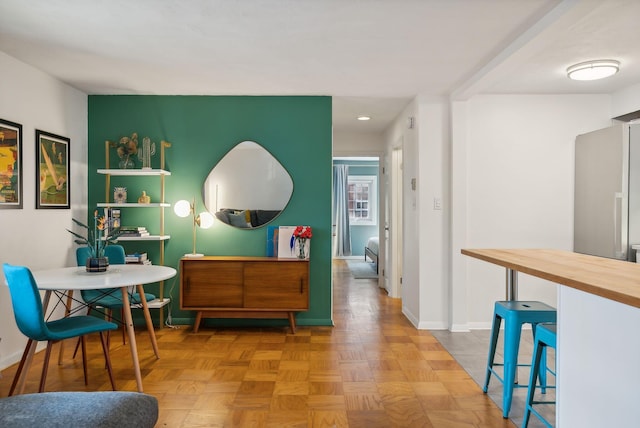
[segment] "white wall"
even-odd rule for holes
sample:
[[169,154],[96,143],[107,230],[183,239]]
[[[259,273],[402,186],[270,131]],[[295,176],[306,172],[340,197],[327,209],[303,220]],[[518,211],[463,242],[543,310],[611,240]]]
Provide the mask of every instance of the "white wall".
[[[0,68],[2,75],[0,82],[0,118],[21,124],[23,128],[23,210],[0,210],[0,263],[26,265],[34,270],[75,264],[74,246],[71,236],[65,229],[71,227],[71,217],[86,218],[87,187],[87,95],[59,81],[36,69],[0,52]],[[35,179],[36,175],[35,146],[35,129],[45,131],[70,138],[70,193],[72,209],[35,210]],[[4,368],[18,361],[26,343],[26,339],[17,329],[13,316],[8,289],[5,285],[4,275],[0,272],[0,311],[2,318],[0,325],[0,368]]]
[[[461,255],[461,248],[513,247],[573,249],[573,160],[575,135],[610,125],[612,96],[606,95],[485,95],[451,104],[447,101],[416,99],[396,120],[384,135],[388,159],[392,146],[403,140],[404,156],[404,259],[402,296],[404,313],[416,327],[428,329],[448,328],[455,332],[474,328],[489,328],[494,301],[505,297],[505,270]],[[519,299],[542,300],[556,306],[556,285],[520,274]],[[415,117],[415,129],[407,129],[407,117]],[[442,210],[433,210],[434,198],[441,198]],[[417,178],[417,191],[411,191],[411,180]]]
[[[418,146],[419,124],[417,118],[419,111],[418,103],[415,101],[407,106],[385,133],[385,146],[388,160],[392,158],[391,153],[398,144],[402,143],[402,177],[403,185],[402,234],[403,238],[402,283],[400,295],[402,302],[402,310],[405,315],[416,327],[420,322],[420,297],[422,290],[420,286],[420,270],[419,266],[420,254],[419,238],[421,227],[418,220],[419,204],[417,188],[414,192],[411,187],[411,180],[415,178],[417,183],[419,182],[418,169],[418,162],[419,150]],[[389,241],[398,239],[396,231],[391,227],[389,231]],[[397,275],[390,264],[387,268],[387,277],[392,278]],[[409,129],[408,118],[414,118],[414,127]],[[392,194],[389,200],[393,200]]]
[[[449,194],[450,155],[449,110],[448,103],[444,101],[420,100],[417,121],[419,127],[418,140],[418,162],[419,178],[417,187],[419,206],[419,259],[420,309],[419,329],[448,329],[449,307],[449,271],[448,260],[450,236],[449,231],[449,215],[450,211]],[[436,200],[440,201],[440,210],[436,206]]]
[[613,94],[612,99],[612,117],[616,117],[634,112],[640,110],[640,84],[638,84],[624,89]]
[[384,139],[383,134],[374,132],[334,132],[333,137],[333,156],[367,156],[373,154],[384,152]]
[[[461,248],[550,248],[573,250],[573,162],[575,135],[610,125],[611,97],[607,95],[494,95],[475,97],[466,102],[456,103],[453,110],[452,208],[453,212],[452,235],[452,294],[461,297],[452,301],[452,323],[460,330],[467,328],[489,328],[494,301],[505,297],[505,270],[481,261],[468,259],[460,254]],[[541,300],[556,306],[556,285],[524,275],[519,275],[519,300]]]

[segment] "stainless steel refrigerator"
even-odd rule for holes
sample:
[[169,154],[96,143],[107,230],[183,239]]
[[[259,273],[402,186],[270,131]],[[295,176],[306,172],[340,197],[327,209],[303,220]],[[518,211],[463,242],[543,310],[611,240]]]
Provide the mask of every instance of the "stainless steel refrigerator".
[[574,207],[574,252],[631,261],[636,261],[636,250],[631,247],[640,244],[640,124],[631,124],[625,123],[577,136],[575,144],[575,184]]

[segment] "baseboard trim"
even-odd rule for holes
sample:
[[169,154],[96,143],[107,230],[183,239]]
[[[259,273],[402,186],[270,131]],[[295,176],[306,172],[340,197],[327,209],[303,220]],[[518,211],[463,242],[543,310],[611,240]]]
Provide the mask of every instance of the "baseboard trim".
[[421,322],[418,327],[418,329],[423,330],[447,330],[448,328],[447,324],[442,322],[436,321],[427,321],[425,322]]

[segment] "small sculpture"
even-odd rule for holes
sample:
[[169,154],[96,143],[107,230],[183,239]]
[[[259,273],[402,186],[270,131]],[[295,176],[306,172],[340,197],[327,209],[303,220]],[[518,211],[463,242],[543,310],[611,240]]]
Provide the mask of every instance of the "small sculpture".
[[142,162],[142,169],[151,169],[151,156],[155,155],[156,149],[155,143],[152,143],[149,137],[144,137],[143,140],[142,148],[138,149],[138,157]]
[[138,198],[138,203],[143,204],[149,204],[151,200],[150,195],[149,197],[146,193],[146,191],[142,191],[142,195]]
[[127,188],[125,187],[114,187],[114,202],[117,203],[126,203],[127,199]]

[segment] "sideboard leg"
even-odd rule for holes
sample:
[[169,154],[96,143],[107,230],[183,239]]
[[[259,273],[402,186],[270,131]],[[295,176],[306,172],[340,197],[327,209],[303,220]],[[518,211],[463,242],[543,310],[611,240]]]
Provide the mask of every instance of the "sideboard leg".
[[200,311],[198,311],[194,322],[193,329],[194,333],[197,333],[199,329],[200,323],[201,325],[202,316],[202,312]]
[[291,332],[293,334],[297,333],[296,332],[296,326],[295,317],[295,313],[290,311],[289,313],[288,311],[288,316]]

